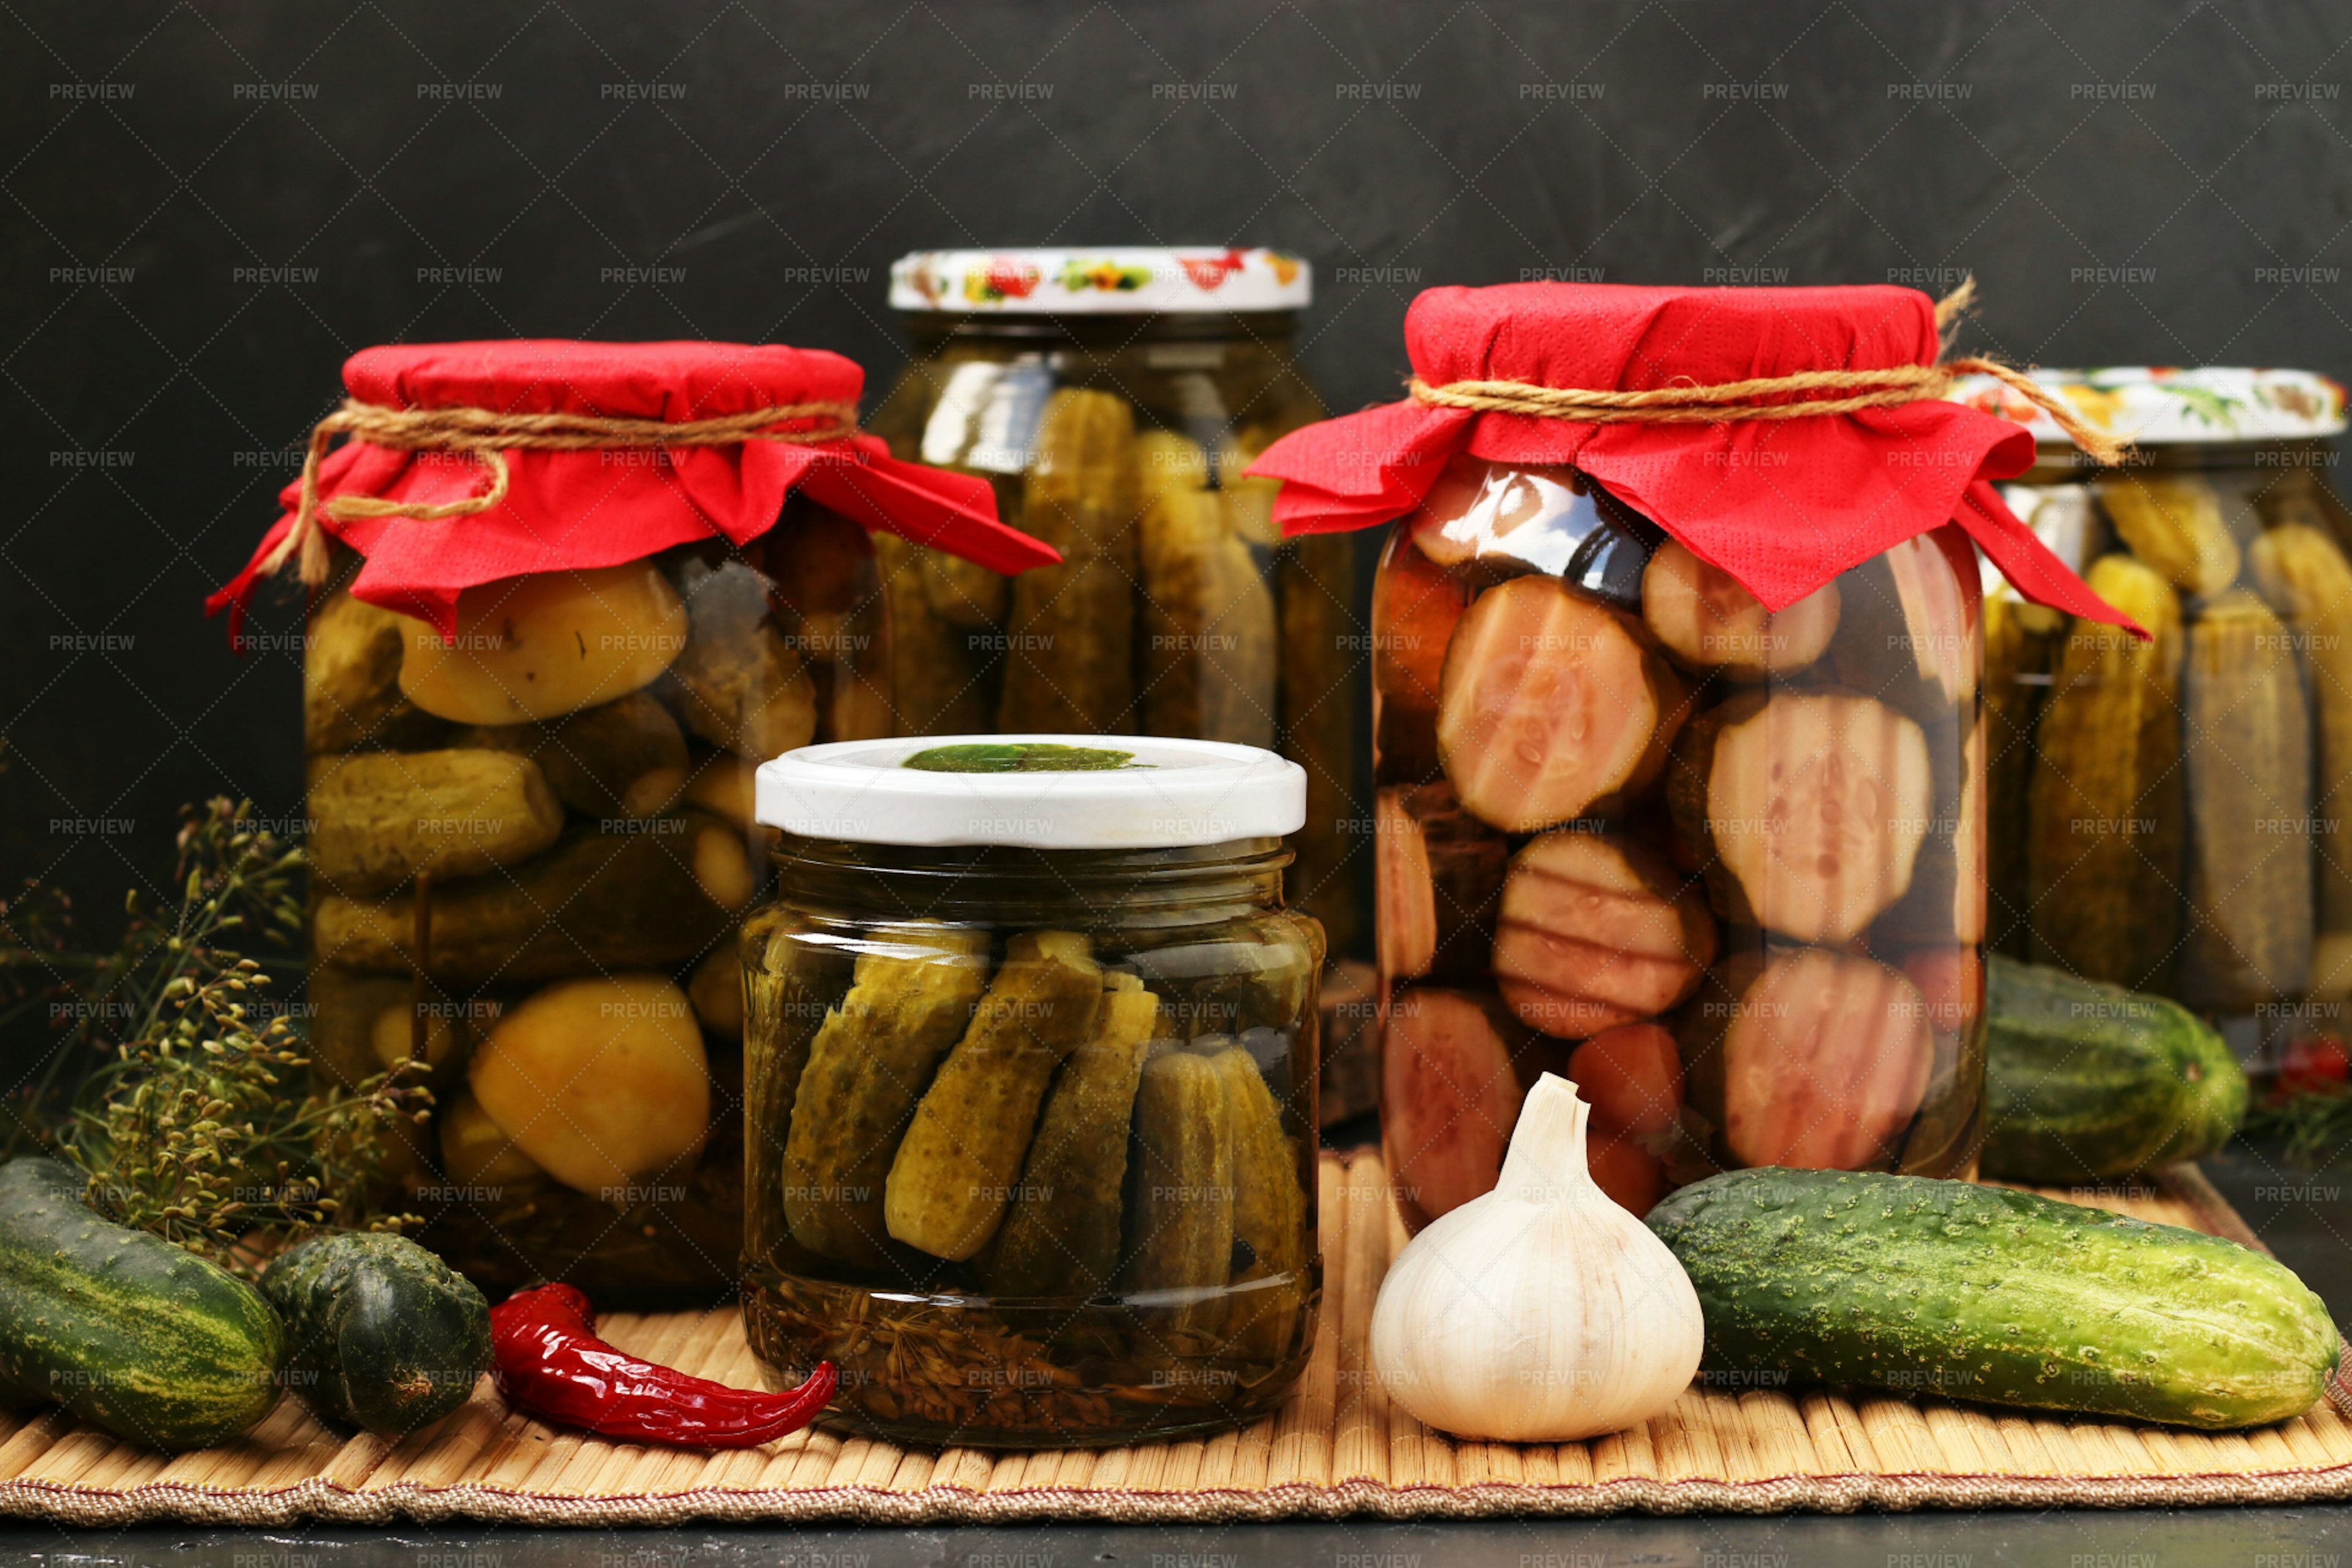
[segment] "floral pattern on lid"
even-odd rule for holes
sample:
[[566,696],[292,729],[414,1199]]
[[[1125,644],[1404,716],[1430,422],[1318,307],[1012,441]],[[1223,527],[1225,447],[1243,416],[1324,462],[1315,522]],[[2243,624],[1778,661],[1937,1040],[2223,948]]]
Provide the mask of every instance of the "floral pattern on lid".
[[[2265,368],[2128,366],[2077,370],[2035,369],[2032,379],[2060,394],[2088,422],[2146,445],[2327,438],[2346,429],[2346,387],[2329,377],[2305,371]],[[1956,384],[1951,399],[2026,425],[2045,446],[2072,444],[2049,416],[1988,376],[1972,375]]]
[[888,303],[903,310],[1056,315],[1083,314],[1227,313],[1299,310],[1312,301],[1311,271],[1306,260],[1268,248],[1111,247],[913,252],[893,264]]

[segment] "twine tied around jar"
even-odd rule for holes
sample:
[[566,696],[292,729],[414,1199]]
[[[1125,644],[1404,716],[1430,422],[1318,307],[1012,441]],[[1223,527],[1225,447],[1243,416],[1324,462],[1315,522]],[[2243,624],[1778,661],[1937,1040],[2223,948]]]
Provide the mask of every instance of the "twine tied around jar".
[[[1815,417],[1942,398],[1961,375],[1987,374],[2047,414],[2086,456],[2105,467],[2120,462],[2129,450],[2128,442],[2087,423],[2059,396],[1997,359],[1971,356],[1868,370],[1812,371],[1706,385],[1685,384],[1643,391],[1556,387],[1516,381],[1460,381],[1433,385],[1415,377],[1409,387],[1413,400],[1430,405],[1547,417],[1582,423],[1718,423]],[[1968,279],[1935,305],[1935,322],[1941,330],[1974,301],[1974,279]],[[1786,403],[1757,400],[1788,396]]]
[[[299,552],[300,581],[315,589],[330,575],[331,555],[320,512],[338,521],[387,516],[435,522],[483,513],[501,504],[509,493],[509,475],[503,453],[512,450],[566,451],[729,446],[757,440],[811,446],[839,441],[856,433],[857,406],[852,402],[819,401],[774,405],[704,419],[672,422],[649,418],[608,417],[568,412],[506,413],[476,406],[396,408],[350,398],[315,426],[308,442],[294,524],[259,567],[261,575],[272,574]],[[319,497],[320,468],[328,447],[338,433],[373,446],[403,450],[469,452],[490,475],[489,488],[481,494],[446,503],[406,502],[365,496]],[[774,426],[805,421],[818,422],[783,430]]]

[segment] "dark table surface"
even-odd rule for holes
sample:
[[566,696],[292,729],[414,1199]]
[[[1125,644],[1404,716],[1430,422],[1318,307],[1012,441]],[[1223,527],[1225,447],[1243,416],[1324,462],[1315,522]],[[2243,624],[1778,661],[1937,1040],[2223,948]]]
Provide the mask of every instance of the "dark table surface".
[[[1125,1527],[1088,1524],[959,1529],[709,1529],[587,1531],[405,1526],[384,1531],[335,1527],[245,1531],[172,1527],[120,1531],[0,1530],[0,1563],[37,1563],[67,1568],[722,1568],[759,1563],[785,1568],[1237,1568],[1295,1563],[1318,1568],[1991,1568],[2008,1563],[2085,1568],[2343,1568],[2352,1510],[2316,1508],[1916,1513],[1854,1516],[1714,1516],[1415,1525],[1361,1521],[1328,1523]],[[2344,1202],[2347,1164],[2313,1173],[2242,1143],[2202,1167],[2253,1228],[2326,1299],[2339,1322],[2352,1322],[2352,1210]]]

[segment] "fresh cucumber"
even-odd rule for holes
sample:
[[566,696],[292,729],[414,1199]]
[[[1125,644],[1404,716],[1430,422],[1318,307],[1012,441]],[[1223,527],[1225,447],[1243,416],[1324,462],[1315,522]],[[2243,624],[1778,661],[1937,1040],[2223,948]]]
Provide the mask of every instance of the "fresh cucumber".
[[86,1205],[84,1176],[52,1159],[22,1157],[0,1168],[0,1387],[26,1401],[51,1401],[121,1438],[169,1451],[200,1447],[225,1440],[256,1425],[275,1403],[288,1342],[280,1321],[260,1292],[217,1267],[153,1235],[110,1223]]
[[1896,1174],[1762,1168],[1717,1174],[1668,1196],[1647,1216],[1696,1287],[1706,1321],[1705,1367],[1737,1376],[1891,1390],[2206,1428],[2238,1427],[2292,1418],[2315,1405],[2336,1364],[2340,1342],[2323,1302],[2281,1263],[2228,1240],[2004,1189]]
[[491,1359],[488,1302],[478,1289],[426,1248],[398,1236],[347,1233],[306,1240],[275,1260],[261,1278],[261,1289],[283,1315],[291,1341],[289,1377],[312,1406],[331,1417],[388,1436],[400,1437],[447,1415],[466,1402]]
[[2244,1073],[2221,1037],[2178,1003],[2077,978],[2064,971],[1993,955],[1988,959],[1986,1101],[1982,1168],[1989,1176],[2047,1185],[2096,1182],[2215,1152],[2228,1142],[2245,1114],[2249,1089]]

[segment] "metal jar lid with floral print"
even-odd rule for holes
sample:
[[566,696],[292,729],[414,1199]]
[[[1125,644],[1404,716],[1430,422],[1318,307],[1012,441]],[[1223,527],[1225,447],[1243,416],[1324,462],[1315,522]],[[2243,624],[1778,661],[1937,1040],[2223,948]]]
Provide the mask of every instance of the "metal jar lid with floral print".
[[1305,260],[1277,250],[1213,247],[1070,247],[915,252],[893,264],[888,303],[904,310],[1043,315],[1267,312],[1301,310],[1311,302],[1311,272]]
[[[2124,366],[2076,370],[2040,369],[2032,373],[2033,380],[2061,395],[2086,422],[2141,446],[2326,439],[2346,430],[2346,388],[2331,378],[2307,371],[2273,368]],[[2047,414],[1989,376],[1972,376],[1956,384],[1949,397],[2027,425],[2044,446],[2070,446],[2070,439]]]

